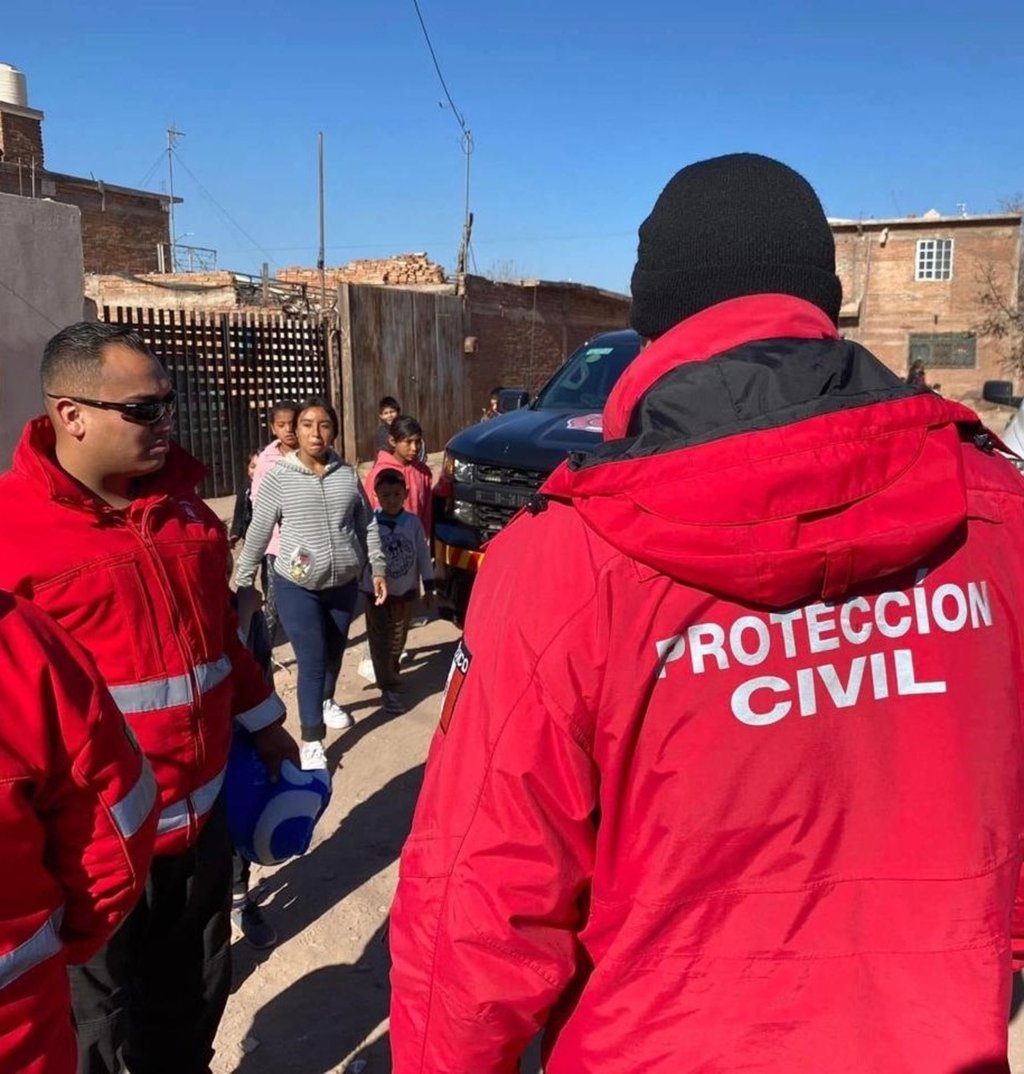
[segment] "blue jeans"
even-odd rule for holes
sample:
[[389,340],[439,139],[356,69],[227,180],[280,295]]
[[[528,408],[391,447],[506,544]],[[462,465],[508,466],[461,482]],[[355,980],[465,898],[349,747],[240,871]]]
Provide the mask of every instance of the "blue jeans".
[[326,736],[322,707],[324,701],[333,698],[358,594],[356,579],[342,586],[318,590],[306,589],[277,573],[274,579],[278,614],[293,647],[298,669],[297,692],[302,741],[321,741]]

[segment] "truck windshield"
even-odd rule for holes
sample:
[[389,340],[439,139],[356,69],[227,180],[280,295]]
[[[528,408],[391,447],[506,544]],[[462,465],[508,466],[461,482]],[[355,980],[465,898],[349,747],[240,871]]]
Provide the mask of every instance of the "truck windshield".
[[627,366],[640,351],[639,338],[628,339],[612,344],[601,344],[597,342],[586,344],[573,354],[540,392],[534,405],[536,409],[567,409],[599,411],[603,408],[612,388]]

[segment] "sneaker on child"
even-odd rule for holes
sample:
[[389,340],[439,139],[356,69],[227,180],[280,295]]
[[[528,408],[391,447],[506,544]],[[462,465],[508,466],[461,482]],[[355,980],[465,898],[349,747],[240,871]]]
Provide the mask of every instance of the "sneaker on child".
[[302,743],[300,751],[300,763],[302,770],[326,769],[328,764],[322,741],[308,741]]
[[323,701],[323,721],[328,728],[339,730],[346,730],[354,726],[354,718],[333,700],[333,699]]
[[234,904],[231,911],[231,921],[233,926],[250,946],[258,950],[270,949],[278,943],[278,935],[271,925],[265,920],[259,907],[246,896],[242,901]]

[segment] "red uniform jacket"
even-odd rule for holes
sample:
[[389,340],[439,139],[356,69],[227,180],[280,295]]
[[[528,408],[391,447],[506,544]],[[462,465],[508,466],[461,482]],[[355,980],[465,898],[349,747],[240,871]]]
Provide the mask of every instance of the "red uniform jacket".
[[22,1074],[75,1074],[77,1059],[66,965],[87,960],[134,906],[146,878],[156,827],[156,789],[152,773],[83,651],[39,611],[0,592],[0,678],[3,682],[4,717],[0,722],[0,824],[6,880],[0,889],[0,1071]]
[[222,525],[194,491],[203,469],[175,444],[163,469],[141,481],[139,495],[125,511],[103,504],[58,467],[54,458],[54,432],[47,417],[29,423],[15,453],[13,469],[0,478],[0,585],[28,599],[51,615],[89,652],[153,768],[160,794],[157,853],[177,853],[192,843],[216,799],[223,780],[234,717],[252,732],[281,719],[285,710],[238,636],[226,579],[227,549]]
[[1024,484],[968,409],[904,384],[806,302],[778,295],[725,302],[682,323],[644,351],[626,372],[605,408],[605,442],[593,457],[570,459],[545,485],[546,509],[520,516],[492,543],[475,591],[401,868],[391,930],[394,1074],[511,1073],[531,1035],[545,1025],[545,1074],[724,1074],[728,1072],[932,1074],[1004,1069],[1011,962],[1009,918],[1021,860]]
[[378,474],[385,469],[393,469],[403,475],[408,493],[404,508],[419,518],[429,543],[431,538],[432,510],[432,476],[429,467],[419,460],[404,466],[392,452],[382,450],[364,481],[364,487],[373,509],[379,508],[379,502],[374,491],[374,482]]

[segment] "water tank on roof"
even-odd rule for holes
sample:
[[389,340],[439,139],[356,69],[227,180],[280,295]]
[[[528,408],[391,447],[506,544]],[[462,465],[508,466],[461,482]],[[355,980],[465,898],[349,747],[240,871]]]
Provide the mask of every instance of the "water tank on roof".
[[27,86],[25,75],[20,71],[8,64],[0,63],[0,101],[22,107],[28,107]]

